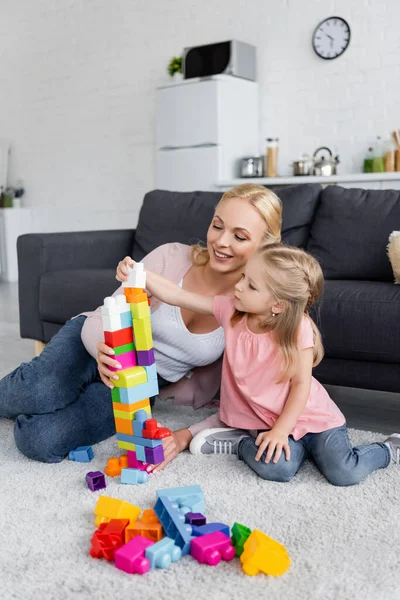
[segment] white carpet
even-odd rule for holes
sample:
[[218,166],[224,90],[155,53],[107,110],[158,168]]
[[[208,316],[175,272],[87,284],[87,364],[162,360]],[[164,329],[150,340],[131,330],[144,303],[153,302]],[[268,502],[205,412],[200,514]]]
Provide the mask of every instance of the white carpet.
[[[0,420],[0,475],[1,479],[0,514],[0,599],[7,600],[14,598],[27,600],[76,598],[150,600],[199,600],[256,598],[314,600],[400,600],[400,514],[399,509],[400,467],[393,466],[371,476],[361,485],[350,488],[336,488],[326,482],[313,465],[307,463],[291,483],[281,484],[262,481],[241,462],[226,457],[194,457],[187,453],[182,454],[161,474],[152,476],[147,484],[127,487],[109,478],[107,490],[93,493],[86,488],[85,475],[88,470],[103,470],[107,458],[118,453],[115,437],[94,447],[95,457],[89,465],[67,461],[60,464],[48,465],[29,461],[19,454],[13,442],[11,421]],[[218,520],[231,525],[236,520],[252,528],[258,528],[286,545],[293,564],[284,576],[276,579],[260,576],[252,578],[243,574],[238,559],[212,567],[202,566],[188,556],[166,570],[153,570],[144,576],[131,576],[121,572],[108,562],[88,557],[89,540],[94,530],[93,508],[100,493],[127,500],[144,508],[153,507],[156,488],[201,484],[205,495],[208,521]],[[156,416],[164,424],[172,428],[193,422],[193,411],[163,404],[157,408]],[[382,440],[384,436],[360,431],[351,431],[352,443]]]

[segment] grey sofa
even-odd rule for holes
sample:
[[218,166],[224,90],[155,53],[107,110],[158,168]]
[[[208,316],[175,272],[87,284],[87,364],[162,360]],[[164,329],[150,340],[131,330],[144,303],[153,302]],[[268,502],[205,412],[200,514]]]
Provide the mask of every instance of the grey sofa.
[[[387,430],[400,426],[400,286],[394,285],[391,266],[385,251],[389,234],[400,225],[400,193],[392,190],[379,191],[348,189],[332,186],[323,189],[318,185],[305,184],[278,189],[283,204],[283,241],[305,248],[320,260],[326,279],[324,297],[314,316],[322,332],[326,354],[324,360],[315,370],[315,376],[328,387],[338,403],[356,415],[356,425],[367,426],[382,418]],[[187,193],[156,190],[145,195],[137,227],[133,230],[23,235],[18,240],[20,327],[22,337],[47,342],[69,318],[81,312],[94,309],[116,289],[115,270],[118,261],[128,254],[138,260],[158,245],[173,241],[191,243],[203,240],[215,206],[221,194],[212,192],[197,192]]]

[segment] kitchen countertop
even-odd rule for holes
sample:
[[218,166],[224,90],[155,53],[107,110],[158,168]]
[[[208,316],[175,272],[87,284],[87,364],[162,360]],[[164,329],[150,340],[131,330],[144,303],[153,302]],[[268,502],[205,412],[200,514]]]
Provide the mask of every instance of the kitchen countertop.
[[231,180],[219,181],[214,185],[219,188],[230,188],[245,183],[257,183],[263,185],[285,185],[307,183],[334,183],[380,181],[400,181],[400,172],[386,172],[384,173],[352,173],[344,175],[320,176],[288,176],[268,178],[269,177],[247,178],[236,178]]

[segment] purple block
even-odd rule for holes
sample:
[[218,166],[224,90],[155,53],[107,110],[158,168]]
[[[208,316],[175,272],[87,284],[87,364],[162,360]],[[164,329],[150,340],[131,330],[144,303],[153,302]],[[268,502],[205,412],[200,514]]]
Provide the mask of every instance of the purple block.
[[137,362],[138,366],[150,366],[155,363],[154,354],[154,350],[153,348],[149,350],[136,351],[137,357]]
[[88,472],[86,476],[86,481],[89,488],[93,491],[97,491],[97,490],[106,488],[105,476],[102,472],[98,471],[94,472]]
[[147,447],[145,447],[145,452],[146,462],[155,465],[160,463],[164,461],[164,455],[163,446],[161,443],[160,445],[153,448]]
[[185,518],[186,522],[192,525],[198,526],[205,525],[206,523],[206,517],[200,513],[197,513],[189,512],[185,514]]

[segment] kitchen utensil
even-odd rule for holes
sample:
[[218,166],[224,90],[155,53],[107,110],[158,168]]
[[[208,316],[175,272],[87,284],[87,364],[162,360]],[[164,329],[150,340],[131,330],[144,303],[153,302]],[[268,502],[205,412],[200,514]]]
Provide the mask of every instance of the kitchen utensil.
[[[334,157],[331,151],[328,147],[319,147],[314,153],[313,157],[314,165],[314,175],[319,176],[329,176],[337,174],[336,168],[340,161],[338,156]],[[324,154],[319,159],[317,155],[322,151],[326,151],[329,155],[326,159]]]
[[314,164],[312,158],[307,154],[303,154],[300,159],[292,162],[293,174],[295,176],[308,176],[313,174],[313,170]]
[[263,157],[259,156],[254,157],[245,157],[241,159],[240,164],[240,177],[246,178],[259,177],[263,177]]

